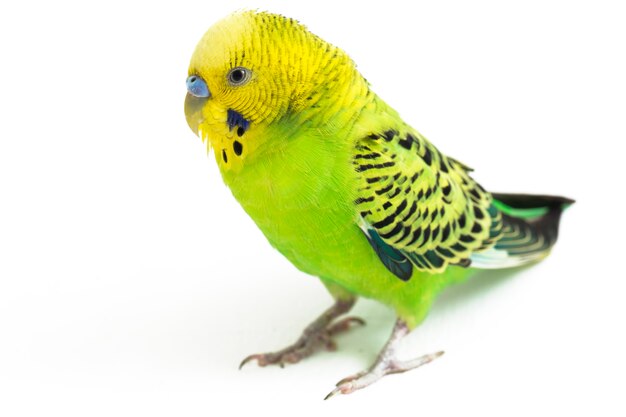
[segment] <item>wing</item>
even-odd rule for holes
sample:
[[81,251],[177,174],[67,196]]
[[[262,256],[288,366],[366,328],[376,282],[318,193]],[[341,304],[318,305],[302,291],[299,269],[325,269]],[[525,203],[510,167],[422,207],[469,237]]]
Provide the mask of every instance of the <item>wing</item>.
[[358,197],[355,201],[360,226],[381,259],[388,269],[403,280],[409,279],[412,272],[411,265],[420,270],[434,273],[441,272],[450,264],[469,266],[471,253],[490,249],[502,229],[501,214],[492,204],[492,196],[469,176],[470,169],[459,162],[442,154],[422,136],[408,127],[401,130],[392,129],[381,132],[375,132],[357,141],[354,151],[353,163],[358,177]]

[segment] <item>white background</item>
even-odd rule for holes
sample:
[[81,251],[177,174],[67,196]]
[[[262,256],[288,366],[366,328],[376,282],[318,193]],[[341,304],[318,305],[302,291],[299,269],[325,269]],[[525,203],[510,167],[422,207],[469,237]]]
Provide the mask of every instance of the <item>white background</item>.
[[[3,2],[0,14],[0,416],[118,416],[229,415],[253,412],[280,415],[362,415],[368,412],[405,415],[624,415],[625,378],[624,159],[626,102],[624,13],[618,1],[430,2],[396,2],[180,1],[161,4],[126,2]],[[475,176],[488,190],[561,194],[579,201],[564,216],[560,241],[548,261],[517,273],[486,273],[443,294],[425,323],[405,341],[401,355],[407,358],[444,348],[446,355],[422,369],[389,378],[353,395],[320,401],[338,380],[369,365],[386,339],[394,319],[391,311],[372,301],[360,301],[355,310],[369,325],[339,338],[339,352],[320,354],[294,367],[236,369],[246,354],[279,348],[294,340],[303,327],[332,302],[316,280],[299,272],[271,248],[222,183],[213,161],[185,124],[183,109],[187,64],[197,41],[212,23],[240,7],[268,9],[302,20],[315,33],[347,50],[376,91],[443,151],[477,169]]]

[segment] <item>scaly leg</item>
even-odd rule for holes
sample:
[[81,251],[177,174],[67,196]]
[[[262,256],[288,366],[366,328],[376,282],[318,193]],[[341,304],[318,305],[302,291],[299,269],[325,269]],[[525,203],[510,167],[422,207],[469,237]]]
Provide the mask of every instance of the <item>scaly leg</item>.
[[349,311],[355,303],[356,298],[341,300],[337,300],[334,305],[327,310],[311,324],[307,326],[298,340],[293,344],[284,349],[276,352],[260,354],[254,354],[247,357],[240,364],[240,369],[247,363],[252,360],[256,360],[259,366],[265,366],[271,364],[277,364],[282,367],[286,363],[297,363],[302,359],[311,355],[322,347],[330,351],[336,350],[336,345],[332,338],[336,334],[346,331],[354,324],[364,325],[366,323],[362,319],[355,317],[349,317],[341,320],[333,324],[333,320]]
[[388,341],[379,354],[373,365],[367,370],[343,379],[336,384],[336,388],[331,391],[324,399],[328,399],[338,394],[348,394],[368,386],[377,381],[386,375],[404,372],[421,366],[428,363],[442,355],[444,352],[440,351],[433,354],[425,355],[415,359],[407,361],[398,361],[395,357],[396,348],[399,341],[409,333],[409,329],[405,322],[398,318],[395,324],[393,331]]

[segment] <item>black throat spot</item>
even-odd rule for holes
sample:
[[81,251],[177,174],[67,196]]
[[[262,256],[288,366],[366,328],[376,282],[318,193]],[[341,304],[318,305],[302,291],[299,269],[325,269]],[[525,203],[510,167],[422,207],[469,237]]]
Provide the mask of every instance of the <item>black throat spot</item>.
[[245,119],[243,115],[232,109],[228,109],[227,114],[227,122],[230,132],[237,126],[237,134],[240,138],[248,130],[250,126],[250,122],[246,119]]

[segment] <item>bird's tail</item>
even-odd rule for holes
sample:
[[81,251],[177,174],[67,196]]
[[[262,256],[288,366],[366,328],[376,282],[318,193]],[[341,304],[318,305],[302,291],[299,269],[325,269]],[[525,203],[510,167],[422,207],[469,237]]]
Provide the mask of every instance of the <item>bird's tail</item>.
[[493,193],[493,205],[502,213],[502,227],[499,238],[493,247],[487,251],[476,253],[471,256],[471,266],[478,268],[502,268],[518,266],[542,259],[549,254],[550,250],[557,240],[561,213],[568,207],[573,204],[574,200],[562,197],[538,195],[508,194]]

